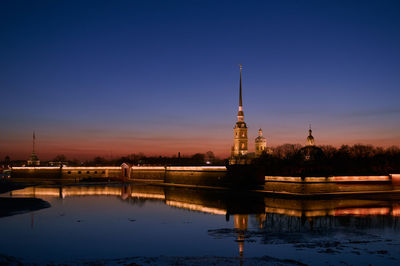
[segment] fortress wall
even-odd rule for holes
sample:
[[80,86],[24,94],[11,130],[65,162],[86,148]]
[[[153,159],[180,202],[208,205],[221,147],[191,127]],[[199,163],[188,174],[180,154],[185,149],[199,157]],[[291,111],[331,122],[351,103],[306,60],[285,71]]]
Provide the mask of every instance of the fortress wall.
[[177,171],[171,170],[166,172],[165,179],[165,183],[185,184],[192,185],[215,186],[222,186],[227,172],[219,171],[214,172],[210,171]]
[[39,178],[48,179],[61,178],[62,174],[62,173],[59,167],[13,167],[11,176],[14,178]]
[[145,169],[132,168],[131,170],[130,179],[136,179],[145,181],[147,180],[160,181],[164,181],[165,177],[165,168],[163,167],[159,169],[153,169],[149,168]]
[[12,178],[29,178],[52,179],[72,179],[95,178],[121,178],[121,167],[61,167],[63,168],[57,167],[12,167]]
[[121,168],[119,167],[114,167],[110,166],[112,167],[63,167],[62,170],[62,177],[65,178],[77,178],[81,179],[88,178],[120,178],[121,176]]
[[166,166],[168,167],[158,166],[153,167],[149,166],[137,166],[135,167],[131,167],[130,178],[133,179],[146,181],[147,180],[151,180],[164,181],[168,183],[186,184],[197,185],[218,185],[227,172],[226,167],[222,166]]
[[[129,168],[130,173],[129,178],[132,180],[155,181],[181,184],[202,185],[218,185],[222,180],[226,173],[226,167],[214,166],[170,166],[166,167],[162,166],[134,166]],[[106,166],[102,167],[90,166],[75,167],[67,166],[61,167],[14,167],[12,170],[12,178],[21,178],[62,179],[75,179],[98,178],[123,178],[123,169],[119,166]]]
[[306,177],[302,178],[302,177],[279,176],[265,176],[265,181],[284,182],[289,182],[312,183],[322,183],[331,182],[335,183],[350,182],[383,182],[390,181],[393,175],[389,175],[387,176],[339,176],[317,177]]

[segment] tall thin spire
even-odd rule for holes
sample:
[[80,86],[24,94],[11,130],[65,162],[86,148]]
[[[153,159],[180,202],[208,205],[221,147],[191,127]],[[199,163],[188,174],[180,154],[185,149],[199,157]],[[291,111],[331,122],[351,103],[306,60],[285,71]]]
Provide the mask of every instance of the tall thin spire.
[[229,162],[235,164],[240,162],[235,159],[237,157],[246,156],[248,152],[248,146],[247,127],[246,123],[244,121],[244,115],[242,103],[242,66],[243,65],[239,64],[240,70],[239,93],[239,106],[237,116],[237,121],[234,128],[234,145],[232,148],[232,156],[233,160]]
[[244,121],[244,116],[242,102],[242,66],[243,65],[239,64],[240,70],[240,74],[239,91],[239,108],[237,116],[238,122],[243,123]]
[[32,153],[36,152],[35,151],[35,131],[33,131],[32,147]]
[[239,64],[240,70],[240,89],[239,102],[239,106],[242,107],[242,66],[243,65]]
[[33,131],[32,138],[32,153],[30,157],[27,162],[28,165],[33,165],[35,166],[40,165],[40,161],[35,152],[35,142],[36,140],[35,131]]

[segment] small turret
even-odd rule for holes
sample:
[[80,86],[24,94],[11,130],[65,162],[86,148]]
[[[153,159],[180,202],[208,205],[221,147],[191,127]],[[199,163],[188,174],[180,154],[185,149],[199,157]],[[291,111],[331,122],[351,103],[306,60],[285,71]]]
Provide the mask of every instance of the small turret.
[[315,141],[313,136],[312,135],[312,131],[311,126],[310,124],[309,131],[309,136],[307,137],[306,144],[308,146],[313,146],[315,145]]
[[258,136],[255,140],[255,153],[256,157],[258,157],[264,152],[266,152],[266,143],[267,145],[266,139],[267,138],[263,137],[263,132],[261,128],[258,131]]

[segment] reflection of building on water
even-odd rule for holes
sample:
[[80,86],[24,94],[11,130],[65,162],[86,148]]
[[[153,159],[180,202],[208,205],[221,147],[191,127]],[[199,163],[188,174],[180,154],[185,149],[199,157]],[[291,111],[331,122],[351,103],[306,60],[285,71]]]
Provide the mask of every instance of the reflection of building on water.
[[239,255],[242,256],[243,256],[244,251],[245,231],[247,230],[248,226],[248,215],[241,214],[237,214],[235,215],[234,216],[234,226],[237,232],[238,236],[237,235],[237,240],[239,247]]
[[167,205],[179,208],[207,213],[220,215],[249,214],[257,214],[257,220],[261,222],[260,227],[262,227],[262,221],[266,220],[265,215],[269,213],[278,214],[294,217],[302,217],[343,216],[349,215],[358,216],[378,215],[395,216],[400,216],[400,203],[392,201],[386,200],[354,199],[335,199],[303,200],[279,198],[269,198],[261,196],[243,197],[239,199],[234,195],[224,192],[199,190],[183,188],[166,187],[147,185],[125,185],[123,186],[75,186],[53,187],[30,187],[10,192],[11,196],[16,197],[34,197],[43,198],[50,197],[65,198],[77,196],[117,196],[123,199],[133,198],[152,199],[164,201]]
[[399,216],[400,205],[398,203],[390,201],[385,201],[361,199],[339,199],[317,200],[295,200],[293,199],[265,198],[265,213],[271,213],[282,214],[294,217],[310,217],[333,216],[353,215],[355,216],[382,215]]
[[248,196],[238,197],[229,193],[216,191],[210,191],[146,185],[126,185],[124,186],[76,186],[54,187],[30,187],[19,190],[12,191],[10,196],[19,197],[60,198],[65,200],[70,197],[83,196],[113,196],[131,204],[140,204],[146,201],[154,200],[163,202],[171,207],[217,215],[228,217],[233,214],[234,222],[234,233],[226,236],[234,237],[238,244],[239,254],[243,257],[246,237],[256,231],[258,235],[274,233],[297,232],[313,230],[324,231],[328,230],[355,229],[360,230],[372,228],[390,228],[400,230],[400,204],[394,201],[384,200],[350,199],[302,200],[275,198],[268,198],[261,196]]
[[36,197],[41,198],[52,197],[65,198],[77,196],[118,196],[124,199],[131,197],[141,198],[148,199],[154,199],[165,200],[165,193],[161,187],[151,186],[66,186],[64,187],[28,187],[23,189],[11,191],[11,195],[14,197]]
[[193,211],[197,211],[211,214],[222,215],[226,215],[226,210],[222,209],[208,207],[197,204],[181,202],[177,201],[166,200],[165,204],[174,207],[185,209]]

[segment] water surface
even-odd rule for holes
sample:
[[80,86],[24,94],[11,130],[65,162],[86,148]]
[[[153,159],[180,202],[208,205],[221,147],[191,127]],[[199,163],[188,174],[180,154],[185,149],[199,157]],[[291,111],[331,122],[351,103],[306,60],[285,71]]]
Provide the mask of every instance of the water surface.
[[242,263],[252,264],[251,258],[259,258],[259,262],[277,262],[288,264],[299,262],[309,264],[342,264],[379,263],[398,264],[400,257],[400,204],[398,200],[378,199],[337,199],[303,200],[272,198],[235,191],[224,192],[141,185],[70,186],[31,187],[6,193],[1,196],[18,197],[33,197],[42,199],[50,203],[52,207],[36,211],[0,218],[1,245],[0,254],[16,257],[24,262],[46,263],[51,262],[71,262],[104,259],[106,263],[114,259],[133,257],[200,257],[211,258],[218,257],[239,258]]

